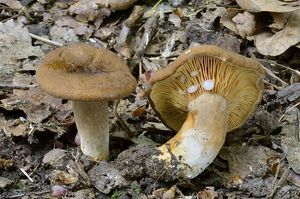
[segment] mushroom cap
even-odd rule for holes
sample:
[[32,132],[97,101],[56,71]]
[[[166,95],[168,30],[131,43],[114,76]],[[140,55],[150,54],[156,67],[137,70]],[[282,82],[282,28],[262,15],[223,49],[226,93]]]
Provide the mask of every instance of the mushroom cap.
[[241,126],[254,111],[256,107],[261,100],[264,88],[262,79],[264,75],[264,71],[259,62],[254,59],[248,58],[215,46],[209,45],[200,45],[189,49],[181,55],[172,63],[156,72],[150,77],[149,82],[153,85],[149,93],[149,97],[153,107],[158,113],[163,122],[169,127],[178,132],[187,117],[188,112],[189,102],[196,98],[204,92],[208,92],[221,95],[228,101],[228,118],[227,122],[228,128],[228,132]]
[[88,100],[93,101],[104,100],[108,101],[125,97],[135,90],[137,84],[128,67],[119,57],[110,51],[104,48],[98,49],[90,45],[84,44],[74,44],[69,46],[58,48],[47,54],[44,60],[38,69],[36,75],[37,81],[41,88],[51,95],[65,99],[76,100]]

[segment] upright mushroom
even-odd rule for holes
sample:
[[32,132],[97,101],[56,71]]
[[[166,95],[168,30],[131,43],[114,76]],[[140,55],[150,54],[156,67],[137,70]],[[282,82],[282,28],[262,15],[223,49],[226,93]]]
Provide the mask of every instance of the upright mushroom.
[[69,46],[59,48],[54,50],[47,54],[44,60],[38,69],[36,76],[39,86],[48,93],[53,96],[71,100],[73,101],[73,108],[74,116],[81,142],[81,149],[84,154],[96,160],[103,160],[108,159],[109,151],[109,136],[108,113],[107,101],[118,99],[125,97],[135,90],[136,84],[136,79],[132,76],[128,67],[119,57],[110,51],[105,49],[98,49],[92,46],[85,44],[74,44]]
[[159,147],[160,155],[154,156],[153,159],[170,167],[175,167],[180,170],[183,174],[189,178],[194,178],[199,174],[212,162],[219,152],[224,143],[227,132],[240,127],[253,112],[258,104],[261,100],[263,91],[263,84],[262,79],[264,72],[259,62],[253,59],[247,58],[235,53],[220,48],[215,46],[205,45],[189,48],[185,53],[181,55],[173,62],[164,68],[156,72],[150,77],[149,81],[152,85],[149,97],[155,110],[156,110],[164,123],[169,127],[179,132],[165,144]]

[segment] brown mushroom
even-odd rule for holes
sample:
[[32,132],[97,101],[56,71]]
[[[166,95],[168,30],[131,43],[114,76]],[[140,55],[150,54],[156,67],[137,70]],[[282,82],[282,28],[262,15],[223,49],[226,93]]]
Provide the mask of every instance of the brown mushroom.
[[49,94],[60,98],[72,100],[74,116],[81,142],[81,146],[82,152],[96,160],[104,160],[108,158],[109,152],[109,133],[107,101],[118,99],[125,97],[135,90],[136,84],[136,79],[132,76],[128,67],[119,57],[110,51],[105,49],[98,49],[92,46],[85,44],[74,44],[69,46],[59,48],[52,51],[47,55],[37,71],[36,77],[39,86]]
[[173,62],[150,77],[149,81],[152,85],[149,97],[155,110],[156,110],[165,124],[169,127],[178,132],[175,136],[166,143],[158,148],[161,154],[153,157],[156,161],[161,160],[171,167],[171,160],[175,157],[180,164],[175,166],[180,168],[184,175],[190,178],[194,178],[200,173],[214,160],[225,141],[226,133],[241,126],[253,112],[258,104],[261,100],[263,91],[263,84],[262,79],[264,72],[259,62],[253,59],[247,58],[235,53],[220,48],[215,46],[205,45],[189,48],[185,53],[181,55]]

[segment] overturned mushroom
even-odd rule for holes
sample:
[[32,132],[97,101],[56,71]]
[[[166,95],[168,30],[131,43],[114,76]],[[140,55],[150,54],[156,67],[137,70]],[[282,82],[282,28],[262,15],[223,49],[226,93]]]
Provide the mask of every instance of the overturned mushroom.
[[106,49],[98,49],[92,46],[85,44],[75,44],[66,47],[62,47],[50,52],[45,58],[43,62],[38,69],[36,75],[39,86],[48,93],[53,96],[71,100],[73,101],[73,108],[76,125],[80,136],[82,152],[87,155],[96,160],[103,160],[108,158],[109,152],[109,131],[108,118],[107,101],[123,98],[135,90],[136,85],[136,81],[130,72],[128,67],[118,56]]
[[170,167],[179,169],[186,177],[193,178],[202,172],[216,157],[225,141],[226,133],[241,126],[253,112],[261,99],[263,91],[263,85],[262,78],[264,73],[260,65],[256,60],[244,57],[235,53],[227,51],[215,46],[204,45],[191,48],[166,67],[156,72],[149,80],[153,86],[149,94],[150,99],[154,108],[158,113],[165,124],[169,127],[179,132],[165,144],[159,147],[160,155],[153,157],[154,162],[166,165]]

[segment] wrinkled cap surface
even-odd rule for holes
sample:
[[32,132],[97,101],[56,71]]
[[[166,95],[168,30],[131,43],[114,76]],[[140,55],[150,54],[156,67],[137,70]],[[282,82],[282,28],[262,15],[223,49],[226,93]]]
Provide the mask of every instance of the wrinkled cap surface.
[[190,48],[173,62],[164,68],[156,72],[149,80],[153,86],[149,94],[150,99],[154,108],[158,113],[165,124],[173,130],[178,131],[181,127],[187,116],[189,102],[204,92],[208,92],[218,94],[222,96],[227,100],[228,106],[228,132],[241,126],[245,121],[253,112],[261,99],[263,91],[263,84],[262,79],[264,72],[259,62],[257,61],[223,49],[215,46],[205,45]]
[[49,94],[61,98],[75,100],[107,100],[107,101],[125,97],[135,90],[136,86],[136,80],[132,75],[128,67],[117,55],[106,49],[98,49],[92,46],[85,44],[74,44],[69,46],[58,48],[50,52],[39,67],[36,75],[39,86]]

